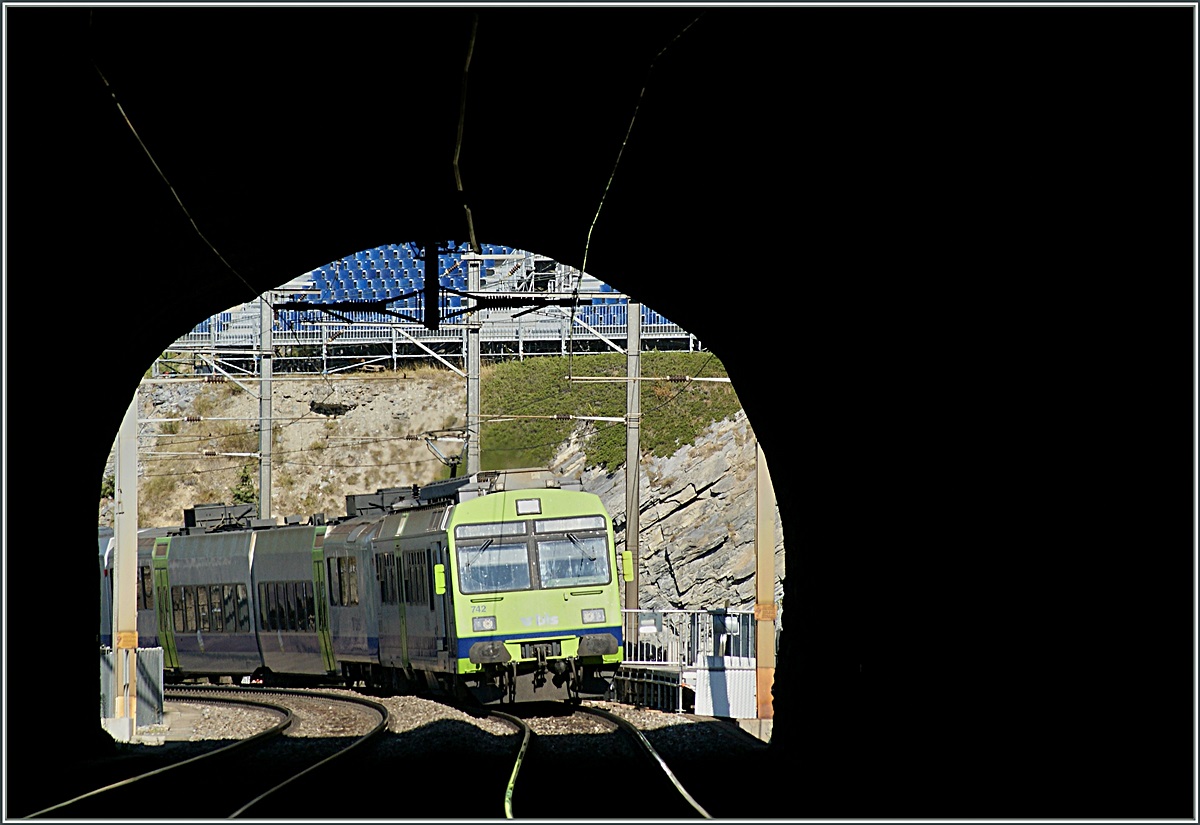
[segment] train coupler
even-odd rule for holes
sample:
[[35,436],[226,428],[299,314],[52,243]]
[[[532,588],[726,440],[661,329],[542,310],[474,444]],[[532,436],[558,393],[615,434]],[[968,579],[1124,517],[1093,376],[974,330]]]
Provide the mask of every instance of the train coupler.
[[533,680],[533,687],[535,691],[545,685],[547,680],[546,678],[547,662],[544,648],[539,646],[536,651],[537,661],[537,668],[534,673]]

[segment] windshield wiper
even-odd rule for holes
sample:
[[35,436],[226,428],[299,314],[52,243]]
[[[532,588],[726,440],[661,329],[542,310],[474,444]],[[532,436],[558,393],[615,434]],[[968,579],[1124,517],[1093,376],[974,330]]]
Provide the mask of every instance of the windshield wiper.
[[463,567],[464,571],[470,568],[472,562],[476,559],[494,542],[492,538],[487,539],[469,559],[464,561]]
[[566,535],[568,539],[572,542],[589,561],[596,561],[597,556],[594,554],[589,555],[588,551],[583,543],[573,534],[568,532]]

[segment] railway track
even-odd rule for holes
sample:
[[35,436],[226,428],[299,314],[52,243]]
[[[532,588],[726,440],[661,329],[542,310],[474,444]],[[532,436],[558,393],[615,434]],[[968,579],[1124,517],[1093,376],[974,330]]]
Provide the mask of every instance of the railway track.
[[[295,781],[316,777],[346,759],[387,729],[388,713],[384,706],[360,697],[308,691],[189,687],[186,691],[168,688],[167,700],[256,709],[275,715],[277,721],[254,734],[208,748],[198,755],[165,763],[144,771],[136,771],[123,778],[29,814],[24,818],[125,818],[151,816],[199,818],[234,818],[244,816],[274,816],[276,807],[287,807]],[[355,708],[347,714],[351,719],[343,736],[311,736],[304,721],[328,713],[337,704]]]
[[[30,815],[34,817],[105,818],[209,818],[336,819],[364,817],[398,819],[568,819],[625,816],[672,819],[722,818],[746,814],[746,801],[731,797],[728,784],[714,781],[712,756],[718,755],[726,770],[750,770],[766,745],[751,745],[720,723],[606,703],[580,705],[551,701],[472,709],[416,696],[368,697],[347,690],[295,690],[193,686],[184,691],[168,688],[167,702],[221,709],[193,713],[165,747],[136,747],[141,768],[121,776],[121,789],[106,787]],[[204,741],[182,741],[191,733]]]
[[[614,779],[625,773],[612,767],[617,764],[636,771],[638,794],[636,809],[626,813],[640,817],[683,819],[712,817],[675,776],[667,762],[632,722],[600,708],[557,703],[532,703],[526,706],[514,706],[505,712],[493,711],[492,715],[508,720],[522,733],[511,776],[505,788],[504,811],[506,818],[564,819],[597,816],[596,805],[601,800],[613,800]],[[579,722],[583,719],[594,720],[590,725]],[[572,730],[584,731],[580,735],[567,732]],[[588,794],[589,786],[597,792]]]

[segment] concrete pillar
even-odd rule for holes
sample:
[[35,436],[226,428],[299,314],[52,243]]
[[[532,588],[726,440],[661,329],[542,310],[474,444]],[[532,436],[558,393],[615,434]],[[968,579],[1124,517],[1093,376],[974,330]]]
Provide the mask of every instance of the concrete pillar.
[[[641,305],[637,303],[628,302],[627,337],[627,393],[626,510],[625,549],[631,552],[633,568],[631,580],[627,581],[625,587],[625,608],[636,611],[639,607],[639,565],[640,501],[639,497],[640,465],[640,329]],[[626,651],[637,642],[638,616],[631,613],[627,631]]]
[[128,407],[119,430],[116,457],[116,508],[114,522],[116,553],[114,560],[113,625],[114,668],[113,673],[114,719],[106,721],[105,726],[118,741],[130,742],[136,731],[137,685],[137,525],[137,417],[138,393],[135,389],[134,397]]
[[756,444],[756,599],[755,609],[756,629],[756,677],[757,715],[758,719],[773,719],[772,687],[776,662],[775,653],[775,621],[778,613],[774,595],[775,574],[774,557],[775,510],[776,502],[768,467],[761,446]]
[[271,499],[272,489],[272,479],[271,475],[273,430],[272,411],[273,340],[272,335],[273,319],[268,294],[263,294],[261,298],[260,363],[260,461],[259,484],[259,518],[268,519],[272,517]]
[[[464,447],[466,454],[466,475],[471,476],[480,471],[480,421],[480,337],[481,327],[480,320],[476,313],[466,313],[467,357],[467,408],[466,425],[467,429]],[[474,294],[480,290],[480,261],[468,260],[468,269],[467,292]],[[467,298],[467,306],[473,308],[477,303],[474,298]]]

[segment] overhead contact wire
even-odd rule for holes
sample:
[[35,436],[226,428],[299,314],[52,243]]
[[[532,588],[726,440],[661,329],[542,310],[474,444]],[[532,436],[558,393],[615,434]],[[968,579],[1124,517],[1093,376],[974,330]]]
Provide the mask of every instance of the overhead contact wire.
[[155,159],[153,155],[140,136],[125,111],[114,90],[108,80],[97,64],[93,60],[93,65],[113,100],[118,111],[157,173],[161,178],[198,236],[212,251],[225,267],[257,297],[259,293],[223,256],[204,234],[187,208],[173,185]]
[[[631,135],[652,73],[659,58],[695,24],[705,13],[704,11],[681,29],[667,44],[663,46],[651,61],[649,66],[630,119],[625,136],[618,150],[612,169],[603,189],[597,208],[587,232],[581,266],[573,293],[577,299],[579,286],[586,271],[591,239],[595,227]],[[568,370],[568,378],[572,375],[570,363],[573,355],[573,345],[568,350],[569,361]],[[573,343],[574,331],[574,323],[570,328],[571,343]],[[572,307],[572,316],[577,306],[577,302]]]

